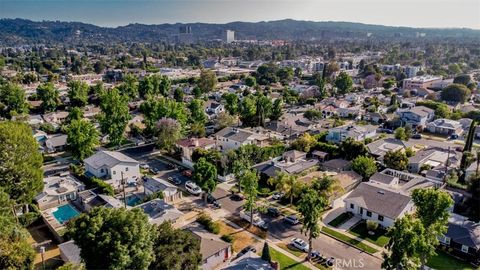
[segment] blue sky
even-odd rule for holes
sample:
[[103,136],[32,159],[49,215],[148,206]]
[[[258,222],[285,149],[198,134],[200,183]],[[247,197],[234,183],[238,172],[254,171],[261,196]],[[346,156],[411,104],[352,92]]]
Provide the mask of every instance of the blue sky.
[[185,22],[199,22],[222,23],[234,21],[263,21],[284,19],[288,18],[302,20],[325,21],[346,21],[397,26],[428,27],[463,27],[480,29],[480,0],[474,0],[255,0],[105,0],[0,0],[0,18],[23,18],[35,20],[46,20],[79,21],[104,26],[117,26],[136,22],[150,24]]

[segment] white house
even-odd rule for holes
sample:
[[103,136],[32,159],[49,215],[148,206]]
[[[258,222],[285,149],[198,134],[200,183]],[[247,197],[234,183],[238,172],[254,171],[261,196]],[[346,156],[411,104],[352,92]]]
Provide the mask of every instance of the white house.
[[215,140],[210,139],[206,138],[191,138],[187,139],[184,139],[180,140],[176,143],[176,147],[180,149],[181,149],[182,157],[182,163],[187,166],[191,168],[193,168],[193,166],[192,155],[195,150],[196,149],[200,148],[201,149],[207,150],[211,149],[215,147]]
[[253,144],[260,146],[264,146],[265,142],[269,140],[269,138],[266,134],[255,133],[248,130],[231,127],[226,127],[215,134],[216,147],[221,151],[227,151],[232,149],[236,149],[242,146],[242,145]]
[[77,193],[85,189],[85,185],[74,177],[68,173],[57,176],[53,176],[47,177],[43,179],[44,185],[43,191],[36,196],[35,199],[41,211],[42,210],[54,207],[76,199],[77,197]]
[[92,176],[103,179],[115,189],[120,189],[122,184],[122,176],[125,183],[135,182],[140,179],[141,176],[139,166],[139,162],[119,152],[111,151],[100,151],[84,160],[86,173]]
[[413,212],[414,206],[413,202],[409,196],[400,192],[389,189],[382,184],[371,182],[362,182],[344,199],[345,205],[345,210],[365,220],[372,220],[377,222],[381,226],[387,228],[392,226],[397,218],[401,218],[407,213]]
[[410,109],[396,111],[399,116],[403,124],[407,125],[408,124],[414,127],[419,126],[423,126],[425,127],[427,123],[433,120],[435,113],[434,115],[434,110],[431,109],[423,106],[417,106]]
[[455,134],[459,135],[463,132],[463,128],[460,122],[453,120],[447,119],[441,118],[443,119],[436,119],[435,121],[427,123],[426,127],[429,132],[434,133],[445,135],[450,135]]
[[329,128],[326,138],[327,142],[340,143],[348,138],[352,138],[357,141],[364,140],[368,138],[373,138],[376,134],[376,127],[371,125],[360,126],[358,125],[348,125],[330,129]]

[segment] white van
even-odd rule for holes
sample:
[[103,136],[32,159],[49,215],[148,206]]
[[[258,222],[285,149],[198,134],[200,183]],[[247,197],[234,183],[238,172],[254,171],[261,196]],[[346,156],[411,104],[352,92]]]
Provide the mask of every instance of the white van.
[[193,195],[197,196],[201,194],[202,192],[201,188],[197,186],[194,182],[190,181],[188,181],[185,183],[185,187],[187,191]]

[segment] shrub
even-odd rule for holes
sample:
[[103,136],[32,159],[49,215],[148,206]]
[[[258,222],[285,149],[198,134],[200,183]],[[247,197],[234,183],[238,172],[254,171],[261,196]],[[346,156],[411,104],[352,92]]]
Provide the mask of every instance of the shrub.
[[366,226],[369,231],[374,231],[378,228],[379,224],[376,222],[372,220],[367,220],[366,222]]
[[234,241],[234,237],[232,235],[224,234],[226,235],[222,235],[221,238],[222,240],[226,242],[231,243]]
[[196,221],[205,227],[207,231],[212,232],[210,233],[218,234],[220,230],[220,228],[218,224],[213,221],[211,217],[204,213],[203,213],[199,215]]
[[262,260],[264,260],[268,262],[271,262],[271,257],[268,243],[265,241],[262,251],[262,255],[261,256]]
[[41,215],[38,209],[35,205],[30,205],[29,204],[30,212],[24,214],[19,217],[19,221],[20,223],[23,227],[28,227],[38,219],[39,219]]

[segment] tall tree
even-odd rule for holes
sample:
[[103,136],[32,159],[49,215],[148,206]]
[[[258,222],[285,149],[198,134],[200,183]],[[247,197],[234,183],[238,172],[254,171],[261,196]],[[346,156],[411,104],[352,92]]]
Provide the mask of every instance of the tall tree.
[[405,216],[396,220],[394,225],[387,233],[387,235],[390,239],[386,247],[389,252],[383,254],[384,260],[382,264],[382,268],[388,270],[399,270],[397,269],[414,270],[419,269],[421,262],[421,254],[429,249],[429,245],[425,238],[425,229],[420,220],[416,219],[410,215]]
[[101,100],[100,107],[102,111],[100,115],[100,124],[101,128],[104,133],[108,134],[110,142],[114,145],[120,145],[124,137],[125,129],[131,117],[129,112],[128,101],[128,97],[124,95],[120,94],[119,90],[115,88],[105,91],[101,95]]
[[351,160],[357,157],[357,156],[366,155],[368,151],[365,145],[362,141],[355,141],[353,138],[349,137],[340,143],[340,150],[347,160]]
[[207,201],[207,195],[215,190],[217,183],[217,170],[215,166],[202,157],[195,163],[194,168],[194,172],[192,178],[202,189],[205,193],[205,204]]
[[0,269],[12,270],[17,269],[33,269],[34,266],[35,252],[28,240],[29,233],[16,222],[12,209],[14,208],[15,203],[1,187],[0,190],[0,265]]
[[471,92],[465,85],[461,84],[451,84],[441,90],[441,98],[446,101],[455,102],[465,103],[470,96]]
[[193,99],[190,103],[188,107],[190,111],[190,122],[193,123],[199,123],[204,125],[205,124],[207,120],[207,116],[204,110],[203,104],[204,104],[203,100],[197,99]]
[[80,254],[85,263],[87,269],[147,269],[155,257],[153,245],[158,234],[153,225],[149,224],[148,219],[141,209],[137,208],[133,208],[129,210],[124,208],[111,208],[97,207],[88,212],[81,215],[67,224],[68,233],[75,242],[80,247]]
[[342,194],[344,190],[339,181],[339,180],[331,176],[325,175],[323,175],[323,176],[314,180],[311,186],[311,188],[315,190],[320,196],[322,196],[328,200],[326,201],[330,201],[335,195]]
[[198,87],[202,90],[203,93],[207,93],[212,91],[215,89],[217,82],[217,78],[214,71],[210,70],[202,69],[197,83]]
[[157,137],[157,146],[161,149],[168,151],[171,151],[176,141],[182,138],[182,130],[181,126],[177,120],[170,118],[165,118],[165,117],[158,120],[156,128],[155,133]]
[[270,115],[272,108],[272,103],[270,99],[266,96],[262,94],[256,97],[256,116],[258,120],[258,126],[263,126],[265,125],[266,117],[267,119]]
[[298,210],[301,214],[303,218],[303,224],[301,232],[308,235],[309,248],[308,255],[308,260],[310,260],[313,247],[312,243],[313,239],[317,238],[320,234],[321,228],[319,223],[321,219],[322,212],[327,205],[327,199],[323,196],[319,196],[316,190],[308,188],[302,193],[302,196],[298,203]]
[[149,96],[145,102],[140,106],[140,108],[144,114],[144,122],[146,126],[147,133],[153,133],[158,121],[162,118],[170,118],[175,119],[179,123],[181,128],[187,123],[188,116],[187,115],[187,110],[183,102],[176,102],[175,100],[162,97],[153,97]]
[[134,100],[138,98],[139,97],[138,82],[137,77],[131,74],[127,74],[123,79],[123,83],[118,86],[119,91],[124,95],[128,96],[130,100]]
[[228,112],[232,115],[234,115],[238,113],[239,107],[238,102],[239,104],[239,99],[237,95],[234,93],[227,93],[223,95],[223,99],[225,99],[226,103],[225,107]]
[[281,98],[277,98],[273,103],[273,105],[270,116],[270,120],[278,120],[283,114],[283,101]]
[[352,78],[346,73],[345,72],[341,72],[338,76],[335,81],[335,85],[338,89],[339,90],[339,94],[346,94],[350,92],[352,90],[353,82]]
[[362,176],[364,180],[368,180],[371,176],[377,172],[377,168],[375,160],[373,158],[365,156],[357,156],[352,162],[352,170],[353,170]]
[[81,109],[78,107],[72,107],[70,111],[65,122],[66,124],[70,124],[71,122],[75,120],[79,120],[83,119],[84,115],[82,109]]
[[154,253],[156,256],[153,262],[150,264],[149,269],[160,269],[183,270],[196,270],[200,266],[202,257],[200,251],[200,240],[198,239],[192,234],[184,230],[173,228],[170,222],[164,222],[157,227],[158,235],[154,242]]
[[303,187],[303,184],[299,181],[297,176],[288,174],[289,173],[281,172],[277,174],[275,178],[270,178],[269,181],[270,184],[275,186],[275,189],[279,191],[284,193],[287,198],[289,198],[290,204],[291,206],[293,203],[293,198],[297,196],[301,191]]
[[255,204],[257,196],[258,184],[258,176],[256,172],[256,171],[249,170],[245,170],[240,176],[240,185],[243,185],[244,189],[244,193],[248,196],[247,197],[245,205],[246,209],[250,211],[250,226],[254,225],[253,224],[253,215],[255,208]]
[[406,169],[408,164],[408,158],[405,153],[401,150],[393,151],[389,151],[388,150],[384,156],[384,162],[385,166],[389,167],[389,168],[402,171]]
[[95,149],[99,144],[99,133],[93,124],[83,119],[75,119],[71,121],[66,130],[67,136],[67,142],[74,158],[78,160],[82,160],[89,156],[93,154]]
[[3,107],[4,112],[3,115],[10,117],[15,115],[20,114],[28,113],[28,105],[26,101],[26,97],[25,92],[21,87],[15,84],[11,83],[7,83],[5,84],[0,84],[0,111]]
[[43,190],[43,173],[42,169],[43,161],[42,156],[38,150],[39,146],[37,142],[32,135],[32,130],[27,124],[19,122],[8,121],[0,122],[0,185],[4,190],[16,204],[23,204],[30,203],[34,197]]
[[69,81],[67,85],[69,89],[68,92],[68,96],[70,100],[70,104],[73,106],[82,107],[86,105],[88,101],[88,96],[89,88],[87,84],[85,82],[72,80],[74,81]]
[[55,111],[59,103],[59,93],[58,91],[53,84],[54,83],[48,82],[50,83],[45,83],[37,87],[37,90],[36,90],[38,98],[42,101],[42,106],[43,110],[48,112]]

